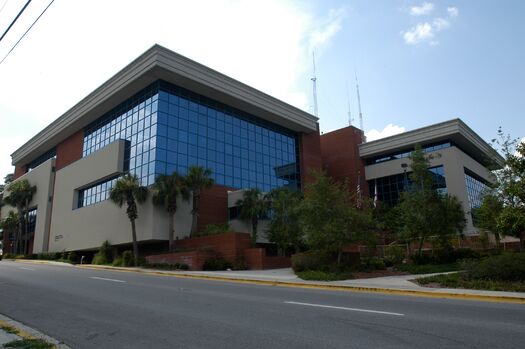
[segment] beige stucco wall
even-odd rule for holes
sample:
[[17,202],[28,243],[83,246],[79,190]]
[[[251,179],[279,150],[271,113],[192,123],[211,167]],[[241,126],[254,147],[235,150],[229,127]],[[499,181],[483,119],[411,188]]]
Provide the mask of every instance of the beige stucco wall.
[[[471,211],[469,202],[464,173],[465,167],[477,174],[488,181],[492,181],[491,173],[485,167],[456,147],[451,147],[429,153],[434,156],[430,161],[431,167],[443,165],[444,169],[448,193],[455,196],[461,201],[466,214],[467,224],[464,233],[470,235],[478,234],[478,230],[473,226],[470,211]],[[403,173],[401,164],[405,163],[410,165],[410,159],[404,158],[366,166],[365,171],[367,180]]]
[[[50,251],[93,249],[98,247],[107,239],[114,245],[131,243],[131,224],[125,212],[125,204],[121,209],[109,200],[103,201],[86,207],[76,208],[76,202],[79,189],[122,173],[123,166],[125,141],[119,140],[56,172],[56,181],[54,205],[51,227]],[[168,240],[168,225],[167,212],[153,205],[150,198],[143,204],[139,205],[138,210],[139,217],[136,221],[138,241]],[[181,202],[175,217],[175,231],[177,237],[182,238],[188,234],[191,226],[191,203]]]
[[[54,158],[48,160],[22,176],[15,181],[26,180],[32,185],[36,186],[37,190],[32,200],[29,205],[30,209],[37,208],[37,216],[34,237],[33,249],[32,253],[39,253],[47,250],[47,246],[50,230],[49,231],[52,209],[52,199],[55,176],[54,168],[55,164]],[[1,212],[2,218],[5,218],[11,210],[16,212],[16,208],[5,206]],[[9,194],[7,190],[6,196]]]

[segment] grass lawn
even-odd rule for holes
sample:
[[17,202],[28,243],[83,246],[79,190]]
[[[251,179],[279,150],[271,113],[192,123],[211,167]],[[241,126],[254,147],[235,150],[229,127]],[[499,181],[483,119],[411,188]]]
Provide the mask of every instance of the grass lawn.
[[4,344],[4,346],[2,347],[8,348],[12,348],[33,349],[52,349],[56,347],[52,344],[48,343],[43,340],[39,339],[21,339],[23,340],[18,340],[14,341]]
[[482,290],[499,291],[521,292],[525,292],[525,281],[497,281],[481,279],[475,280],[468,280],[464,279],[461,273],[439,275],[416,279],[416,282],[423,286],[428,285],[449,288],[458,288]]
[[296,275],[300,278],[304,280],[315,281],[334,281],[352,279],[354,278],[352,273],[348,272],[335,272],[313,271],[303,271],[301,272],[296,272]]
[[410,264],[404,264],[396,266],[395,269],[399,271],[407,272],[411,274],[426,274],[447,272],[454,271],[459,271],[459,266],[455,263],[451,263],[447,264],[426,264],[422,265]]

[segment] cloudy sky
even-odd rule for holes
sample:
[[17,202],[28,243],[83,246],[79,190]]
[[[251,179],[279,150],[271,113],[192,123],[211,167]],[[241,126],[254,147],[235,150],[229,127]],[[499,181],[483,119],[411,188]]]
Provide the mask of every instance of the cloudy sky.
[[[525,137],[525,27],[521,17],[525,10],[524,1],[410,1],[406,0],[362,1],[313,0],[293,1],[241,1],[212,0],[206,1],[56,0],[20,43],[0,65],[0,177],[11,171],[9,154],[156,42],[162,45],[309,112],[313,111],[311,78],[312,72],[312,51],[315,51],[318,83],[318,103],[321,131],[326,132],[348,125],[348,110],[358,125],[355,74],[359,80],[365,131],[371,140],[438,122],[460,117],[486,140],[493,138],[499,125],[514,137]],[[51,0],[34,0],[0,43],[1,61]],[[0,33],[4,32],[26,0],[0,0]]]

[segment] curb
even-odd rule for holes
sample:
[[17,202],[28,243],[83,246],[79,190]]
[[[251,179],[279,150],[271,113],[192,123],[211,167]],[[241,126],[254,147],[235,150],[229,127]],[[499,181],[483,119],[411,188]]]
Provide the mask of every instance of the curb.
[[41,339],[55,346],[53,348],[62,349],[71,349],[70,347],[54,338],[53,338],[23,324],[5,316],[0,313],[0,326],[7,326],[15,328],[17,331],[16,335],[23,339]]
[[200,275],[159,271],[152,271],[136,269],[126,269],[113,267],[86,265],[77,265],[76,267],[80,268],[98,270],[110,270],[120,272],[130,272],[155,275],[176,277],[181,278],[210,280],[237,283],[299,288],[312,289],[366,293],[372,293],[392,295],[413,296],[430,298],[455,299],[479,301],[492,302],[498,302],[520,304],[525,304],[525,297],[499,296],[446,292],[438,292],[418,290],[406,290],[400,289],[359,286],[354,286],[300,283],[295,282],[279,281],[263,280],[243,278],[233,278],[221,276]]
[[55,265],[64,266],[69,266],[73,267],[75,265],[70,263],[54,261],[42,260],[37,260],[17,259],[6,259],[4,260],[11,261],[20,263],[37,264]]

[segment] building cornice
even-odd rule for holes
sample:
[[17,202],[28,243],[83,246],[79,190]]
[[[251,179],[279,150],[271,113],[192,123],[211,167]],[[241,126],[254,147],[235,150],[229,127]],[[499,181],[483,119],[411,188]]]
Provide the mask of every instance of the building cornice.
[[317,118],[312,115],[227,76],[165,48],[159,45],[155,45],[129,64],[50,124],[18,149],[11,155],[13,164],[25,164],[80,130],[125,100],[157,80],[164,80],[234,107],[271,122],[279,124],[297,132],[317,132]]
[[400,151],[410,149],[416,144],[427,144],[440,141],[451,140],[465,152],[477,161],[487,167],[502,167],[504,160],[501,155],[495,150],[478,135],[459,118],[413,130],[359,145],[360,156],[365,159],[388,154],[396,151]]

